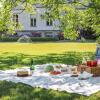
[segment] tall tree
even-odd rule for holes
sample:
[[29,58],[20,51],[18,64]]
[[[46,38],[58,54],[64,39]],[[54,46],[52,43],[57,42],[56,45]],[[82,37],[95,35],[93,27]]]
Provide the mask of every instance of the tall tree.
[[82,29],[91,28],[94,32],[95,30],[96,35],[100,35],[100,1],[98,0],[48,0],[50,1],[46,0],[43,0],[44,5],[48,8],[48,10],[53,18],[58,19],[59,19],[60,23],[61,23],[60,26],[61,28],[64,32],[66,37],[68,38],[75,39],[78,35],[80,29]]

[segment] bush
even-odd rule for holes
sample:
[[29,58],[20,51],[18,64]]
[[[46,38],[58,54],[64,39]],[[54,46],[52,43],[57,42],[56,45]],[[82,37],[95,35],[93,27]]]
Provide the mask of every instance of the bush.
[[100,44],[100,35],[99,38],[98,37],[96,42],[99,44]]
[[25,35],[21,37],[17,40],[17,42],[24,43],[31,43],[32,42],[31,38]]
[[0,40],[0,42],[17,42],[18,38],[19,37],[13,37],[15,38],[11,37],[1,37]]
[[86,39],[83,37],[82,36],[80,41],[82,42],[86,42]]

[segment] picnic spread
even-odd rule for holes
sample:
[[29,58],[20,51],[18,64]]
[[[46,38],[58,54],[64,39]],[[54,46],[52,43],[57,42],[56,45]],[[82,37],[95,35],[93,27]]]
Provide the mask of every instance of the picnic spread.
[[61,91],[65,91],[71,93],[75,93],[83,95],[89,96],[94,93],[98,92],[100,89],[100,64],[99,66],[98,61],[94,60],[96,61],[91,61],[83,62],[82,64],[73,66],[75,65],[60,64],[56,64],[52,63],[39,65],[33,65],[30,67],[25,67],[17,69],[11,70],[4,70],[6,71],[0,70],[0,80],[2,80],[11,81],[16,83],[20,82],[26,84],[27,84],[33,87],[39,87],[47,89],[51,89]]
[[99,91],[100,91],[100,44],[97,48],[96,55],[96,60],[86,60],[84,57],[81,64],[75,65],[59,64],[51,63],[39,65],[32,65],[28,67],[24,67],[12,70],[0,70],[0,81],[6,80],[7,81],[15,82],[16,83],[20,82],[31,86],[34,87],[38,87],[47,89],[51,89],[61,91],[65,91],[71,93],[75,93],[87,96],[91,96],[90,95]]

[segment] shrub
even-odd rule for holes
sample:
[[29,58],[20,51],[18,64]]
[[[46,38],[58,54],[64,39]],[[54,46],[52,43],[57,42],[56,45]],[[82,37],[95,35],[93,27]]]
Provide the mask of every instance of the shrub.
[[100,35],[99,38],[98,37],[96,42],[99,44],[100,44]]
[[17,42],[24,43],[31,43],[32,42],[31,38],[25,35],[21,37],[20,37]]
[[17,42],[18,38],[19,37],[2,37],[1,39],[0,37],[0,41],[3,42]]

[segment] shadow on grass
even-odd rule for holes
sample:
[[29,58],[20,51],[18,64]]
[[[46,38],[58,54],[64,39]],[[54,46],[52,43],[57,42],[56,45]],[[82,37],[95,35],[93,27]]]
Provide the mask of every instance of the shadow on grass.
[[40,55],[42,56],[36,55],[38,56],[34,55],[27,55],[19,53],[20,54],[9,53],[7,52],[0,55],[0,69],[8,69],[6,68],[10,69],[18,67],[18,65],[27,65],[29,66],[33,64],[37,64],[52,63],[62,63],[75,65],[76,64],[80,64],[82,62],[82,58],[85,56],[87,56],[91,58],[89,59],[94,59],[95,57],[94,53],[88,52],[68,52],[61,54],[54,54]]
[[95,57],[93,53],[89,52],[83,52],[85,53],[79,52],[65,52],[67,53],[59,54],[50,54],[42,56],[34,56],[33,59],[33,63],[37,63],[35,64],[40,63],[40,64],[43,63],[62,63],[75,65],[76,64],[80,64],[81,63],[84,56],[87,56],[91,58],[89,59],[94,59]]

